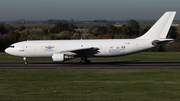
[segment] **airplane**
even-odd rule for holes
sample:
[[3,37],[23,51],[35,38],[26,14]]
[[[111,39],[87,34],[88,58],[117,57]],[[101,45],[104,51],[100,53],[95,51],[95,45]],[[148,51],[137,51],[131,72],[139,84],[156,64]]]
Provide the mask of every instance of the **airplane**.
[[13,44],[9,47],[5,49],[5,52],[11,55],[22,57],[25,62],[25,64],[28,64],[27,59],[28,58],[51,58],[55,62],[65,62],[63,61],[68,60],[79,57],[81,58],[80,64],[87,64],[91,62],[86,58],[93,57],[109,57],[122,56],[136,53],[140,52],[163,45],[165,44],[174,42],[174,39],[166,39],[169,30],[176,13],[176,11],[168,11],[170,12],[165,12],[163,16],[143,35],[137,38],[133,39],[106,39],[82,40],[84,39],[78,40],[38,40],[26,41],[18,42]]

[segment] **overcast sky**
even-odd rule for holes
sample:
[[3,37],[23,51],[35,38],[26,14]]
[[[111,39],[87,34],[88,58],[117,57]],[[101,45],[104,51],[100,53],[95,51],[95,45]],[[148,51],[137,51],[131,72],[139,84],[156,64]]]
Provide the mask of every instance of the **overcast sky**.
[[144,19],[152,19],[156,20],[164,14],[164,12],[169,11],[177,11],[177,15],[176,15],[175,19],[179,20],[180,18],[180,0],[0,0],[0,21],[15,20],[19,19],[34,20],[39,20],[58,19],[62,19],[69,20],[72,18],[75,20],[93,20],[97,19],[118,20],[122,20],[137,19],[135,20]]

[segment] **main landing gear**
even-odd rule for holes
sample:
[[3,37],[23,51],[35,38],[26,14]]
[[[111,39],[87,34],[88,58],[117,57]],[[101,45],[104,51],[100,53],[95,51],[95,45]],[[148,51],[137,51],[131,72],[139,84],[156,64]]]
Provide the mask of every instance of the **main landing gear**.
[[88,58],[86,57],[81,57],[81,61],[78,63],[83,64],[91,64],[91,61],[86,59]]
[[24,62],[25,60],[25,65],[27,65],[28,64],[27,59],[26,57],[23,57]]

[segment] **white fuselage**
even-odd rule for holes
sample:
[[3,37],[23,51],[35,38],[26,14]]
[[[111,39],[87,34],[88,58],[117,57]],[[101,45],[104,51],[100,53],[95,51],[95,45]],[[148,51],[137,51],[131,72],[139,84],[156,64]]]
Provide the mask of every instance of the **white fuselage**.
[[[93,55],[93,56],[98,57],[98,56],[103,57],[118,56],[130,54],[138,52],[149,49],[155,47],[152,43],[153,40],[147,39],[149,40],[141,39],[102,39],[100,40],[54,40],[28,41],[19,42],[11,45],[10,47],[5,50],[6,52],[7,53],[15,56],[24,57],[47,57],[51,58],[53,53],[60,53],[64,51],[76,49],[78,49],[90,47],[95,47],[99,48],[98,53]],[[67,52],[63,54],[73,55],[77,55],[75,53],[71,52]]]

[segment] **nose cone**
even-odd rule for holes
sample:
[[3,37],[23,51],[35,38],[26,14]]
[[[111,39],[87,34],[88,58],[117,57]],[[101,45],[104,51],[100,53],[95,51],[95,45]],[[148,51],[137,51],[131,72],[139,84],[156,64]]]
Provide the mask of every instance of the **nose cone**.
[[16,56],[17,54],[16,50],[11,48],[6,48],[5,51],[7,54]]
[[9,54],[10,53],[10,49],[8,47],[7,49],[6,47],[5,52]]

